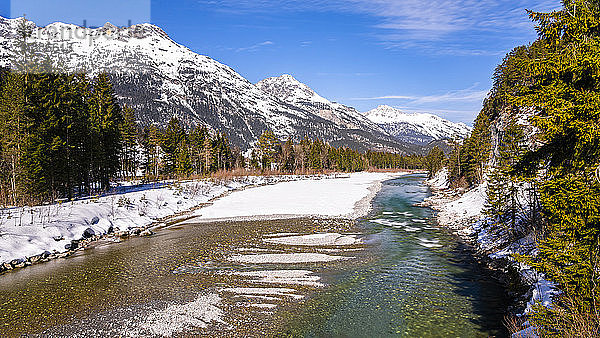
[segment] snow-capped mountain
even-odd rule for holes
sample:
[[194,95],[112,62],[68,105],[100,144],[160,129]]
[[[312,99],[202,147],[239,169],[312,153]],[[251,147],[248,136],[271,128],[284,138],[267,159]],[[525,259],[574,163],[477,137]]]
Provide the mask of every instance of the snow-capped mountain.
[[[102,27],[93,29],[58,22],[44,27],[38,27],[29,21],[33,34],[28,40],[39,54],[50,56],[65,71],[83,71],[93,76],[102,72],[109,73],[120,102],[135,109],[139,122],[145,124],[166,124],[173,115],[189,126],[201,124],[226,135],[232,143],[244,149],[252,145],[264,130],[271,129],[282,139],[289,137],[299,139],[304,137],[319,138],[336,146],[344,145],[357,149],[381,149],[405,151],[409,148],[383,132],[373,133],[369,128],[360,130],[361,124],[348,122],[342,117],[323,118],[328,114],[317,114],[310,107],[299,105],[273,95],[253,84],[229,67],[203,55],[198,54],[172,40],[161,28],[150,24],[143,24],[125,28],[116,27],[108,23]],[[17,49],[17,28],[21,19],[5,19],[0,16],[0,66],[9,67]]]
[[315,91],[305,84],[300,82],[291,75],[287,74],[281,76],[268,78],[257,83],[258,87],[265,92],[281,99],[300,108],[308,110],[317,115],[338,125],[351,129],[360,129],[376,133],[382,133],[381,129],[362,114],[355,109],[341,104],[329,101],[316,93]]
[[402,141],[415,144],[427,144],[433,141],[447,139],[464,139],[470,134],[472,128],[463,123],[455,123],[447,120],[435,115],[422,113],[405,113],[398,109],[388,106],[383,105],[363,114],[369,119],[377,124],[389,134]]

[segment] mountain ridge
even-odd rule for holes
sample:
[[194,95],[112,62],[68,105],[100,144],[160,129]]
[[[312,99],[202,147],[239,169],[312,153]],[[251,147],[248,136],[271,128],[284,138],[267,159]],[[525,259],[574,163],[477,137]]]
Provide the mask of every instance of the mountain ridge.
[[[50,56],[60,61],[64,70],[71,72],[85,72],[93,76],[103,72],[109,74],[119,102],[134,108],[139,123],[164,125],[174,116],[188,126],[203,125],[215,132],[223,132],[233,144],[244,150],[252,147],[264,130],[272,130],[280,140],[291,138],[297,140],[307,137],[322,140],[334,146],[347,146],[357,150],[379,150],[406,153],[420,151],[419,147],[397,137],[353,108],[327,100],[289,74],[265,79],[255,84],[251,83],[232,68],[205,55],[199,54],[176,42],[160,27],[150,24],[141,24],[123,28],[108,23],[98,28],[88,28],[57,22],[41,28],[28,21],[33,34],[29,41],[41,55]],[[16,48],[17,28],[21,19],[7,19],[0,17],[0,66],[9,67]]]
[[376,133],[384,132],[376,124],[372,122],[354,108],[346,106],[337,102],[333,102],[321,96],[317,93],[309,86],[299,81],[290,74],[284,74],[278,77],[270,77],[260,81],[256,84],[258,88],[269,94],[277,97],[288,103],[307,109],[314,114],[337,124],[352,129],[364,129]]
[[378,124],[384,131],[402,141],[416,144],[425,145],[434,141],[438,141],[446,139],[464,139],[471,133],[472,128],[461,122],[459,123],[452,122],[433,114],[423,113],[406,113],[396,108],[385,105],[381,105],[363,114],[373,122]]
[[[366,130],[351,128],[323,118],[307,108],[284,101],[263,91],[229,67],[207,56],[198,54],[171,39],[165,31],[155,25],[143,24],[122,28],[109,24],[94,29],[80,27],[70,24],[54,23],[42,28],[28,21],[33,33],[29,41],[41,55],[51,55],[62,63],[68,71],[84,71],[93,76],[103,72],[109,74],[120,103],[134,108],[138,120],[145,124],[166,124],[171,117],[178,117],[186,126],[205,125],[211,130],[224,133],[233,144],[245,150],[251,147],[265,130],[271,130],[281,139],[292,138],[296,140],[306,137],[323,140],[335,146],[348,146],[357,150],[377,149],[398,152],[410,152],[411,147],[381,132],[374,134]],[[10,59],[14,55],[17,26],[20,19],[8,19],[0,18],[0,66],[11,66]]]

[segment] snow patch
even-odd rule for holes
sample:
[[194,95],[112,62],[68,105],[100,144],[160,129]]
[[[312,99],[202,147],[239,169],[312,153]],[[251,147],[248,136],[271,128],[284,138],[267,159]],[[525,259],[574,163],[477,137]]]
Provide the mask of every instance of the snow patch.
[[366,173],[353,173],[346,177],[331,180],[287,182],[279,184],[260,187],[236,192],[217,201],[212,205],[196,211],[194,215],[199,217],[186,221],[190,223],[202,221],[226,220],[239,218],[250,219],[261,219],[269,216],[280,215],[294,217],[305,217],[309,216],[332,217],[357,218],[367,214],[371,207],[370,200],[365,202],[365,198],[373,198],[381,182],[406,174],[404,173]]
[[[49,205],[30,207],[0,209],[0,263],[9,262],[16,259],[25,259],[48,251],[52,254],[67,252],[72,240],[79,240],[85,237],[104,235],[112,231],[117,232],[146,227],[160,220],[192,209],[226,193],[240,188],[284,181],[316,178],[304,176],[287,176],[269,177],[249,176],[226,182],[215,182],[207,180],[179,182],[165,182],[141,185],[127,185],[116,187],[111,194]],[[325,182],[328,176],[318,176],[318,182]]]
[[319,276],[313,275],[313,271],[301,270],[267,270],[265,271],[237,272],[236,275],[253,278],[251,279],[256,282],[272,284],[286,284],[301,285],[317,287],[322,287],[325,285],[319,282],[320,278]]
[[296,290],[288,288],[248,288],[239,287],[235,288],[225,288],[220,291],[227,292],[246,296],[261,295],[269,295],[289,297],[298,300],[305,297],[301,295],[295,294]]
[[362,243],[362,239],[357,239],[355,235],[343,235],[336,233],[327,233],[323,234],[317,234],[298,236],[283,237],[267,239],[262,240],[269,243],[286,245],[307,246],[342,246],[353,245]]
[[150,313],[139,323],[134,331],[138,331],[140,335],[146,334],[167,337],[193,329],[198,328],[207,328],[212,322],[223,323],[223,311],[217,307],[222,299],[216,294],[200,295],[195,301],[181,305],[172,305],[162,310],[155,311]]
[[467,192],[458,199],[454,201],[441,206],[439,209],[438,219],[440,223],[445,225],[454,224],[461,222],[464,222],[466,226],[469,219],[477,218],[477,219],[481,217],[487,198],[487,184],[483,184]]
[[428,185],[435,189],[441,190],[446,189],[449,187],[449,171],[447,168],[443,168],[443,169],[437,172],[434,176],[434,177],[427,181]]
[[234,256],[230,258],[230,260],[238,263],[261,264],[292,264],[305,263],[328,262],[351,259],[355,257],[336,256],[314,253],[290,253],[288,254],[270,254],[244,255]]

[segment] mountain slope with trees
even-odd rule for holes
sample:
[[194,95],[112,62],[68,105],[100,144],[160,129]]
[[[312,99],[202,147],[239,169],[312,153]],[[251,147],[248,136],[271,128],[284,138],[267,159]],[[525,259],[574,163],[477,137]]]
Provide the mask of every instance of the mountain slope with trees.
[[7,206],[32,205],[64,199],[69,200],[108,191],[116,178],[152,180],[206,176],[219,171],[242,169],[266,171],[273,170],[290,173],[332,170],[352,172],[375,168],[417,168],[422,166],[422,158],[418,156],[403,156],[397,153],[375,152],[360,152],[347,147],[336,147],[321,139],[304,138],[296,143],[290,136],[285,143],[270,129],[263,132],[256,143],[244,146],[253,150],[248,161],[242,154],[241,148],[231,144],[224,134],[200,125],[186,127],[183,121],[172,117],[165,126],[138,124],[135,119],[135,109],[120,103],[109,76],[103,72],[92,78],[82,72],[69,73],[57,68],[54,62],[38,52],[38,46],[30,39],[35,29],[25,20],[20,20],[16,28],[18,53],[13,54],[11,62],[15,68],[0,71],[0,204]]
[[[273,130],[280,139],[292,138],[297,141],[305,137],[323,140],[335,146],[348,146],[356,150],[378,149],[400,152],[410,152],[411,147],[384,134],[361,129],[361,125],[350,125],[322,117],[309,108],[289,103],[265,92],[228,67],[206,56],[200,55],[175,42],[161,29],[148,23],[125,28],[116,27],[110,24],[94,29],[59,23],[38,27],[28,21],[28,28],[31,32],[28,41],[37,53],[53,61],[54,65],[65,73],[86,72],[91,78],[106,72],[112,81],[118,102],[134,109],[137,122],[147,126],[154,124],[164,126],[174,116],[187,128],[203,126],[212,131],[222,133],[237,147],[247,151],[265,130]],[[0,66],[15,66],[12,62],[15,52],[19,50],[17,29],[20,19],[6,19],[0,18]]]
[[560,11],[549,13],[529,13],[535,23],[540,37],[530,45],[515,48],[496,69],[494,86],[475,124],[472,135],[450,155],[447,162],[453,186],[467,187],[484,186],[487,191],[486,219],[482,231],[500,233],[502,240],[514,244],[532,241],[538,248],[527,252],[515,252],[513,258],[534,268],[555,284],[559,293],[553,297],[551,307],[535,303],[526,317],[536,334],[543,336],[596,337],[600,331],[600,293],[597,287],[600,279],[600,134],[600,2],[585,0],[565,0]]

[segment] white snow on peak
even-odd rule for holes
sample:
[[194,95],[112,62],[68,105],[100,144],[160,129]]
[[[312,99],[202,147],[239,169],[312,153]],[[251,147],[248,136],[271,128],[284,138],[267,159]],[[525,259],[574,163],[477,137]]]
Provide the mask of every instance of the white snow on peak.
[[463,123],[455,123],[432,114],[422,113],[406,113],[396,108],[385,105],[382,105],[364,114],[367,118],[383,127],[390,134],[397,137],[414,137],[414,135],[421,135],[426,140],[438,140],[448,138],[466,138],[470,133],[472,128]]
[[[328,142],[354,146],[363,145],[367,148],[384,148],[395,149],[398,144],[378,126],[353,108],[329,101],[290,75],[267,79],[255,85],[226,65],[199,54],[174,41],[160,28],[151,24],[141,24],[128,27],[117,27],[109,23],[99,28],[89,28],[63,23],[54,23],[44,27],[38,27],[32,22],[28,22],[34,31],[28,43],[36,48],[36,55],[49,55],[56,64],[56,71],[73,72],[84,72],[93,77],[100,73],[112,74],[116,82],[115,89],[122,100],[136,110],[149,123],[165,124],[173,115],[189,125],[202,124],[224,132],[232,143],[244,148],[254,143],[263,130],[271,128],[280,139],[305,137],[322,138]],[[10,67],[17,55],[17,28],[22,19],[5,19],[0,17],[0,67]]]
[[[108,23],[98,28],[88,28],[58,22],[39,28],[29,21],[34,30],[29,42],[41,47],[48,46],[52,48],[63,69],[70,71],[86,71],[92,76],[102,72],[121,74],[136,74],[140,76],[151,76],[156,87],[152,89],[152,93],[157,95],[156,101],[161,101],[173,106],[187,107],[187,114],[193,119],[202,119],[202,112],[194,102],[198,96],[190,95],[191,89],[202,94],[206,101],[227,107],[234,111],[252,112],[268,125],[281,137],[294,134],[294,122],[291,117],[306,118],[311,115],[298,110],[284,109],[278,101],[267,96],[258,88],[231,68],[204,55],[198,54],[171,39],[160,27],[150,24],[140,24],[129,27],[118,27]],[[17,28],[21,19],[1,19],[0,24],[0,66],[9,67],[13,54]],[[223,123],[229,125],[230,120]],[[284,110],[288,115],[281,114]]]
[[259,88],[274,95],[287,102],[294,103],[316,103],[332,104],[330,101],[322,97],[304,83],[302,83],[289,74],[285,74],[278,77],[271,77],[261,81],[256,84]]
[[255,85],[264,92],[273,96],[287,103],[312,112],[316,115],[324,119],[332,122],[343,128],[356,129],[379,133],[383,132],[379,127],[368,119],[355,109],[335,102],[332,102],[316,93],[312,88],[296,79],[291,75],[285,74],[278,77],[273,77],[265,79]]

